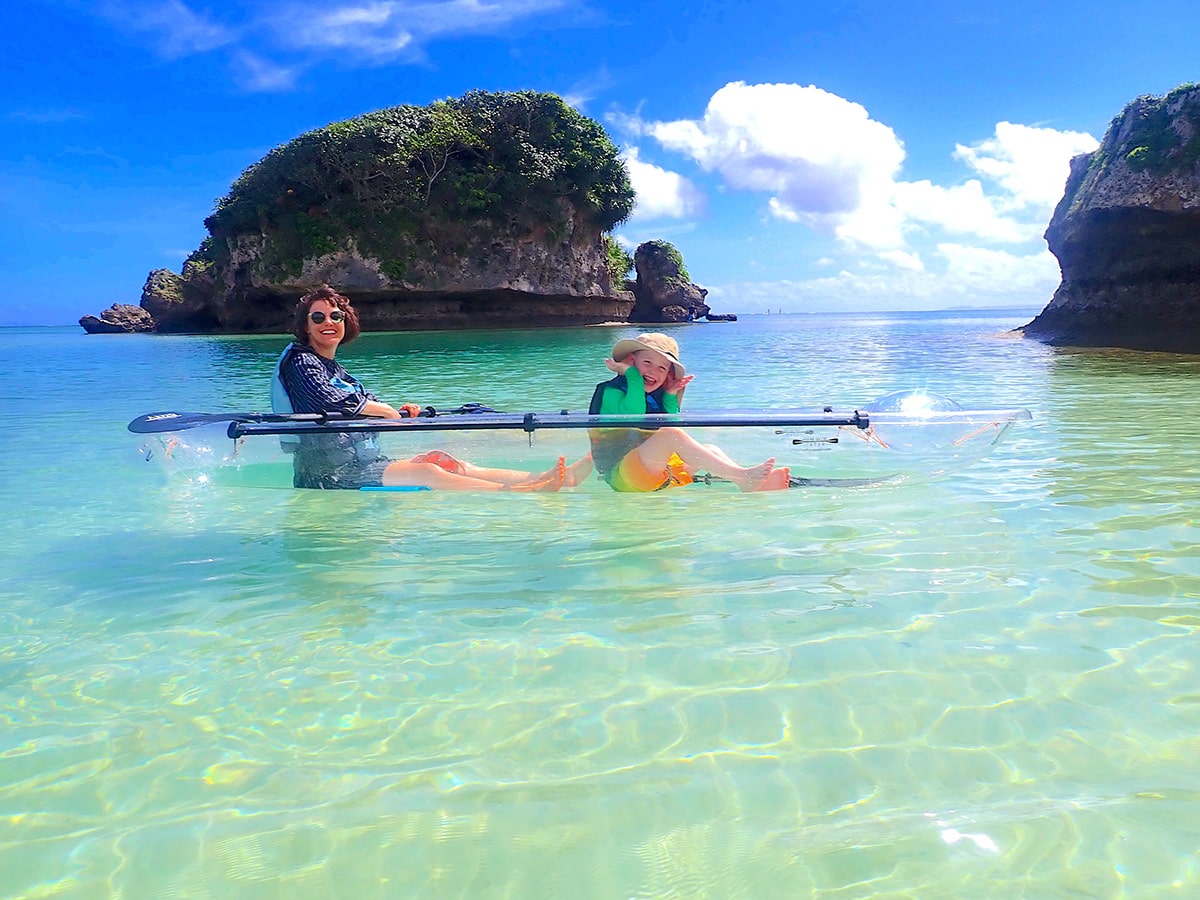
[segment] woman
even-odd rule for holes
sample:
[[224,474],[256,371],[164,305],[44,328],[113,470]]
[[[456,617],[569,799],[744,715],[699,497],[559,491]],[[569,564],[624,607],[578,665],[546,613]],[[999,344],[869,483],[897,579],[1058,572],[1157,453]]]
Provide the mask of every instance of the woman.
[[[587,457],[568,469],[562,456],[551,470],[538,474],[521,471],[486,468],[461,461],[441,451],[430,451],[406,460],[393,460],[381,454],[374,433],[301,434],[291,446],[294,453],[294,485],[299,488],[334,489],[357,489],[374,486],[412,486],[447,490],[514,491],[556,491],[565,484],[572,484],[591,467]],[[323,412],[398,419],[402,412],[371,394],[334,359],[338,348],[360,335],[359,319],[348,298],[325,285],[304,295],[295,307],[293,330],[296,340],[280,356],[272,386],[272,402],[276,412],[314,413]],[[410,403],[399,408],[411,416],[419,415],[420,408]]]

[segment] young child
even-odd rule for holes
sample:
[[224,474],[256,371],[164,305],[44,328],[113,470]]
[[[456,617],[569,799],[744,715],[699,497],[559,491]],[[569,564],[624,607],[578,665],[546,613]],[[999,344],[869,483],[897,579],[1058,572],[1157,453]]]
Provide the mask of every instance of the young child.
[[[614,490],[628,492],[650,492],[690,483],[695,472],[702,469],[737,484],[743,491],[788,489],[790,474],[788,468],[775,468],[773,458],[750,468],[739,465],[716,446],[701,444],[680,428],[669,427],[647,429],[591,428],[592,458],[597,472]],[[617,376],[596,386],[589,410],[590,414],[634,415],[678,413],[684,388],[693,380],[680,362],[677,342],[663,333],[648,333],[618,342],[604,365]]]

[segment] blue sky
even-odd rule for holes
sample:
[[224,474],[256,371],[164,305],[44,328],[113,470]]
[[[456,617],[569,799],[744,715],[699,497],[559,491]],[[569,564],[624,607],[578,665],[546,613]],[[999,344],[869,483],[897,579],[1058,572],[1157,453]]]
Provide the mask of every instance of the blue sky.
[[190,0],[15,0],[0,11],[7,52],[0,87],[0,262],[9,286],[0,325],[68,324],[117,302],[137,303],[149,270],[178,267],[205,235],[202,221],[233,179],[272,148],[312,128],[399,103],[423,104],[474,89],[552,91],[605,125],[628,162],[640,203],[617,237],[630,246],[655,237],[675,242],[715,310],[723,312],[918,309],[1046,304],[1058,282],[1058,266],[1041,239],[1073,155],[1094,148],[1111,119],[1132,99],[1200,79],[1200,9],[1193,0],[987,3],[778,0],[668,3],[558,0],[363,0],[276,0],[206,5]]

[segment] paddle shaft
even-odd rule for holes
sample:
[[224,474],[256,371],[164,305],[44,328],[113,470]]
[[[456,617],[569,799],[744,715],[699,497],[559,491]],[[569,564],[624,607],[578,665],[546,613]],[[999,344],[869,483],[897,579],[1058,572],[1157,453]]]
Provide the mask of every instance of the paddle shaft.
[[353,419],[324,422],[233,421],[229,429],[230,438],[257,435],[310,434],[363,432],[413,431],[516,430],[531,433],[541,430],[616,428],[654,429],[666,427],[688,428],[741,427],[848,427],[864,429],[869,426],[868,414],[857,411],[850,414],[814,413],[794,410],[766,411],[744,411],[738,410],[646,415],[594,415],[563,410],[559,412],[485,413],[442,419],[435,417],[403,420],[387,419]]
[[[338,413],[265,413],[255,412],[199,413],[165,411],[142,415],[131,421],[126,428],[131,432],[143,434],[172,432],[226,422],[235,424],[290,423],[312,423],[322,425],[346,422],[385,422],[398,420],[374,419]],[[493,413],[497,411],[477,403],[468,403],[448,410],[427,406],[422,409],[419,417],[430,418],[445,415]],[[328,428],[329,432],[340,430],[335,428]],[[402,412],[402,418],[407,418],[407,414]],[[288,432],[292,429],[285,425]]]

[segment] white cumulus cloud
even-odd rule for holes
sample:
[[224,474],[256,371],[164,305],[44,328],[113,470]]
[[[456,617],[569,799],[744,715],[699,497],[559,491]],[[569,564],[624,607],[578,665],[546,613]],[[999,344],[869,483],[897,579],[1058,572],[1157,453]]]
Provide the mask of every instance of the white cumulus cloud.
[[656,122],[629,115],[609,118],[619,127],[656,139],[664,148],[686,155],[730,188],[766,194],[765,209],[773,218],[805,225],[835,237],[851,248],[898,253],[910,253],[914,240],[961,237],[997,244],[1019,244],[1038,239],[1063,189],[1072,156],[1095,149],[1099,142],[1088,134],[999,122],[992,136],[972,144],[957,144],[952,157],[965,165],[971,176],[950,185],[901,178],[906,149],[892,128],[872,118],[864,107],[812,85],[732,83],[713,94],[701,118]]
[[1098,149],[1098,141],[1089,134],[1001,122],[996,125],[994,136],[971,146],[957,145],[954,156],[962,160],[978,173],[995,181],[1007,199],[1010,207],[1017,209],[1033,208],[1039,212],[1051,211],[1063,194],[1071,157]]
[[1048,299],[1058,285],[1061,275],[1057,260],[1048,250],[1027,254],[1015,254],[1007,251],[953,243],[938,244],[937,251],[945,263],[943,283],[966,296],[989,293],[1018,297],[1028,296],[1038,301]]
[[[889,252],[861,260],[856,267],[844,267],[829,276],[779,281],[708,284],[710,303],[748,312],[782,308],[791,311],[834,309],[850,311],[910,310],[967,307],[1043,305],[1059,283],[1057,260],[1046,250],[1025,254],[958,244],[940,243],[925,262]],[[888,263],[890,267],[880,267],[876,260]]]
[[878,257],[885,262],[899,269],[914,271],[924,271],[924,265],[920,255],[914,252],[907,252],[895,250],[879,252]]
[[622,154],[636,197],[636,206],[630,218],[635,221],[668,218],[688,218],[702,214],[705,208],[705,198],[692,182],[681,175],[640,160],[638,148],[628,148]]
[[991,241],[1018,243],[1035,237],[1045,228],[1045,222],[1037,223],[1022,222],[1001,213],[1002,199],[986,193],[983,184],[977,179],[971,179],[961,184],[948,187],[933,184],[927,180],[915,182],[897,182],[892,189],[892,205],[909,226],[931,226],[950,234],[971,235]]
[[733,188],[771,193],[771,211],[781,218],[796,221],[815,215],[851,214],[863,204],[863,189],[890,183],[904,159],[903,147],[891,129],[871,119],[863,107],[814,86],[787,84],[748,85],[737,81],[723,87],[712,96],[701,120],[649,123],[644,129],[665,147],[691,156],[702,168],[717,173]]

